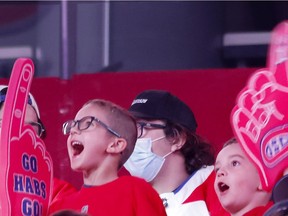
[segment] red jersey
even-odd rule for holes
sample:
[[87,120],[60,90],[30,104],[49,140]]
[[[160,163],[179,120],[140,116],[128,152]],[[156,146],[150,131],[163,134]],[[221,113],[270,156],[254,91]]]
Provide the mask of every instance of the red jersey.
[[55,178],[53,180],[53,189],[52,198],[50,203],[50,207],[54,205],[54,203],[61,199],[65,196],[67,196],[71,194],[76,192],[77,190],[73,185],[65,181]]
[[67,196],[66,195],[61,199],[58,198],[49,209],[49,214],[54,213],[60,210],[67,209],[75,210],[79,212],[86,213],[90,215],[98,215],[113,216],[117,215],[130,216],[165,216],[166,214],[163,204],[157,192],[144,180],[136,177],[128,176],[122,176],[111,182],[98,186],[84,186],[78,191]]

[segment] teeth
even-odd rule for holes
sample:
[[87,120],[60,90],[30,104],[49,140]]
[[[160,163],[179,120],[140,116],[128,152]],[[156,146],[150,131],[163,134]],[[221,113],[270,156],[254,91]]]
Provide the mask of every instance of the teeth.
[[72,146],[78,145],[82,145],[83,144],[77,141],[73,141],[75,142],[72,142]]
[[77,155],[82,154],[80,153],[84,150],[84,146],[81,142],[77,141],[72,141],[71,144],[73,148],[73,155]]

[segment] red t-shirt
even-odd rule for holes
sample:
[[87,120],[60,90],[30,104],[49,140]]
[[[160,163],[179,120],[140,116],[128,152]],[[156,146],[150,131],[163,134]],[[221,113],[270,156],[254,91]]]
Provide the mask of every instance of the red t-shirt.
[[90,187],[84,186],[78,191],[67,196],[65,195],[62,199],[58,197],[49,208],[49,214],[54,213],[60,210],[67,209],[75,210],[79,212],[87,213],[90,215],[98,215],[113,216],[117,215],[130,216],[165,216],[166,214],[163,204],[157,192],[144,180],[136,177],[128,176],[122,176],[115,180],[100,186],[92,186]]
[[52,194],[50,206],[53,206],[55,202],[56,202],[64,197],[76,192],[77,190],[73,185],[65,181],[55,178],[53,180],[53,192]]

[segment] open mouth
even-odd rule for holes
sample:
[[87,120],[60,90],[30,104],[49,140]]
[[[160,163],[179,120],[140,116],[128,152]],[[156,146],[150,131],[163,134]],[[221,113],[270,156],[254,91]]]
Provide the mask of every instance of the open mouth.
[[219,191],[223,193],[224,192],[228,190],[229,188],[229,186],[222,182],[219,182],[218,185]]
[[84,147],[82,143],[75,141],[73,143],[72,141],[73,155],[73,156],[77,156],[77,155],[81,154],[84,149]]

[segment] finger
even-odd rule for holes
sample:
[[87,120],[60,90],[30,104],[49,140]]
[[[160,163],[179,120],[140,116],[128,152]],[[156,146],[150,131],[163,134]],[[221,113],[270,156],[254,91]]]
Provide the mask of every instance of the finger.
[[2,134],[7,142],[12,137],[19,137],[21,132],[24,125],[25,115],[28,98],[30,86],[32,82],[34,71],[34,66],[32,61],[29,59],[20,58],[22,59],[17,59],[13,67],[12,72],[9,83],[9,85],[5,101],[3,120],[3,125],[6,125],[2,129]]
[[[270,43],[267,58],[267,65],[269,69],[275,73],[275,78],[279,77],[277,75],[278,71],[276,69],[277,65],[282,63],[283,62],[288,60],[288,41],[287,37],[288,33],[288,21],[286,20],[277,25],[272,31]],[[285,75],[286,79],[285,80],[287,81],[287,72]],[[288,83],[286,82],[286,87]]]

